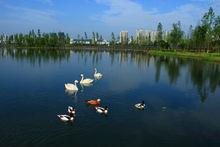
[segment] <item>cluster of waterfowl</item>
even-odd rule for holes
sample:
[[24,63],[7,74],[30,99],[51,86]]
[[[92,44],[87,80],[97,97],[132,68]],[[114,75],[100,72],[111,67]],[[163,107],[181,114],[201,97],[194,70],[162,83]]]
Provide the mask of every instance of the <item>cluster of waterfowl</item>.
[[[91,100],[87,100],[85,103],[88,105],[96,106],[95,107],[96,112],[102,114],[107,115],[108,111],[108,107],[107,106],[103,107],[100,107],[101,103],[101,99],[95,99]],[[68,108],[68,114],[61,115],[57,115],[60,119],[61,120],[65,122],[72,121],[73,121],[76,115],[76,113],[75,108],[74,108],[70,106]],[[76,80],[75,79],[74,84],[70,83],[66,83],[65,86],[66,90],[76,92],[78,91],[78,87],[77,86],[78,80]],[[83,74],[79,75],[81,76],[80,84],[86,86],[91,85],[94,81],[94,79],[86,78],[85,79]],[[142,102],[134,105],[135,108],[142,110],[145,108],[145,104],[143,100]],[[104,76],[100,73],[96,71],[98,70],[95,68],[94,78],[97,80],[101,79]]]
[[61,120],[65,122],[72,121],[73,121],[76,113],[75,112],[75,108],[74,108],[70,106],[68,106],[68,116],[67,114],[61,115],[57,115],[60,119]]
[[[76,80],[75,79],[74,84],[70,83],[66,83],[65,86],[66,90],[73,91],[77,92],[78,90],[77,83],[80,81]],[[80,84],[86,86],[87,86],[91,85],[94,81],[94,79],[86,78],[85,79],[83,74],[79,75],[81,76]],[[102,78],[103,75],[100,73],[98,73],[96,67],[95,69],[94,78],[98,80]]]
[[106,105],[103,109],[103,107],[99,107],[99,106],[101,103],[101,99],[98,99],[94,100],[90,100],[86,101],[86,104],[90,105],[95,106],[95,108],[98,113],[107,115],[108,111],[108,107]]

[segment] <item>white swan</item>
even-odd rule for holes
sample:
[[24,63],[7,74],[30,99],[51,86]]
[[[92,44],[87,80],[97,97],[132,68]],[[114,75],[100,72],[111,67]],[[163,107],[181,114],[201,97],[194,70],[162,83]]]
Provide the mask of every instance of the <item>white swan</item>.
[[78,89],[77,85],[78,81],[76,80],[75,79],[74,84],[69,83],[65,84],[65,88],[68,90],[73,91],[78,91]]
[[66,89],[65,91],[67,95],[71,96],[72,95],[77,96],[78,91],[74,90],[68,90]]
[[143,110],[145,108],[145,104],[143,100],[141,103],[135,104],[135,107],[138,109]]
[[84,75],[82,73],[81,76],[82,77],[80,83],[81,84],[91,84],[94,80],[93,79],[89,79],[89,78],[84,79]]
[[100,73],[98,73],[96,68],[94,69],[95,71],[94,76],[95,78],[100,79],[103,75]]
[[108,112],[108,107],[106,106],[105,108],[101,107],[95,107],[96,111],[101,114],[107,114]]
[[72,117],[68,115],[57,115],[61,121],[66,122],[71,121],[75,120],[74,119],[73,115]]

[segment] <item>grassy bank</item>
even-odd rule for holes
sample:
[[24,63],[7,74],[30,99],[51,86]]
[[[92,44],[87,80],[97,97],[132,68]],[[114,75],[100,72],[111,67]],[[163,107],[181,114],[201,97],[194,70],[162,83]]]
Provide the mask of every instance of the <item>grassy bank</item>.
[[193,58],[209,61],[216,62],[220,62],[220,53],[214,53],[198,52],[187,52],[183,51],[185,52],[179,51],[162,51],[150,50],[149,53],[150,55],[163,56],[170,56],[177,57],[188,58],[195,59]]

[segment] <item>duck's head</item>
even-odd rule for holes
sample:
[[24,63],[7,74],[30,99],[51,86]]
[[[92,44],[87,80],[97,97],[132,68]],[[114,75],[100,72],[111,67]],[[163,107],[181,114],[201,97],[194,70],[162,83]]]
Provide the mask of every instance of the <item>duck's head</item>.
[[97,102],[100,102],[101,100],[102,99],[97,99]]
[[75,108],[73,107],[69,107],[67,108],[71,111],[75,111]]

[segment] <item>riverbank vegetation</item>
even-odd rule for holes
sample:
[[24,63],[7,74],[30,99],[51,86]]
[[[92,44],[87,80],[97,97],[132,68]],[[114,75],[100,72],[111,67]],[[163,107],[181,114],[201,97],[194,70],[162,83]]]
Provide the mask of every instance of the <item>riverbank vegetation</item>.
[[165,51],[159,50],[161,51],[155,50],[151,50],[148,52],[150,55],[163,56],[177,57],[186,58],[190,58],[199,59],[203,60],[208,61],[220,62],[220,53],[216,52],[209,53],[205,52],[196,52],[180,51]]
[[[111,32],[111,39],[108,41],[103,39],[102,35],[93,31],[90,39],[85,31],[83,35],[78,34],[76,39],[70,39],[69,35],[63,32],[54,33],[43,33],[38,29],[37,31],[31,30],[28,34],[24,34],[20,33],[10,35],[0,34],[0,45],[5,47],[22,48],[68,48],[72,49],[77,48],[101,48],[112,49],[151,50],[175,51],[194,52],[207,52],[205,53],[214,52],[220,52],[220,16],[216,16],[213,9],[210,7],[208,11],[203,16],[199,24],[194,27],[189,25],[189,30],[185,32],[183,31],[181,26],[181,22],[173,23],[172,29],[165,36],[162,23],[158,23],[156,36],[154,41],[152,41],[152,37],[150,34],[146,36],[142,37],[137,37],[130,36],[130,39],[127,39],[127,42],[120,42],[120,37],[115,36],[115,34]],[[159,52],[156,54],[163,54],[166,52]],[[194,53],[190,53],[189,55],[194,55]],[[172,54],[179,54],[173,52]],[[157,52],[151,52],[155,54]],[[165,54],[171,54],[171,52]]]

